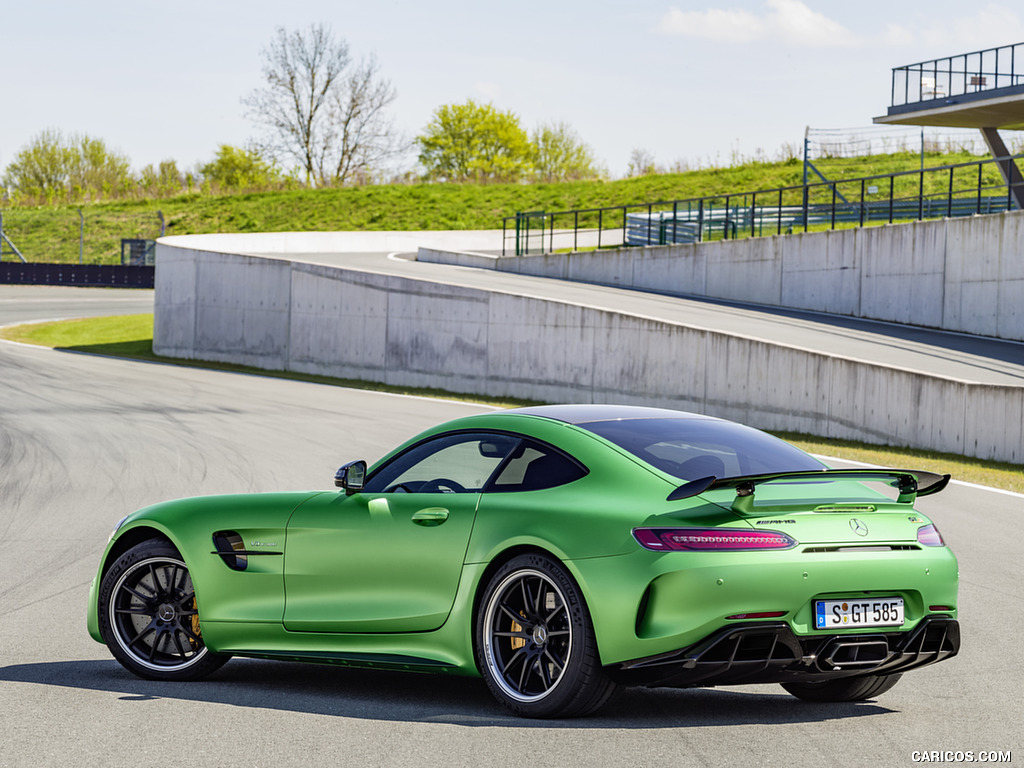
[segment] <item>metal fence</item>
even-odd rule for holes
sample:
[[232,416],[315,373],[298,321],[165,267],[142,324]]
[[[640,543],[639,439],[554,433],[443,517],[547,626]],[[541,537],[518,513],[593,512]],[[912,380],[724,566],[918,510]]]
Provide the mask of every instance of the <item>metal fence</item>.
[[892,93],[891,108],[924,102],[966,98],[970,99],[1001,95],[987,92],[1024,87],[1024,42],[1011,45],[988,49],[897,67],[892,70]]
[[146,258],[153,252],[148,244],[164,234],[166,227],[162,212],[129,213],[57,208],[8,208],[0,212],[0,262],[68,264],[151,264],[153,260]]
[[1000,168],[1024,156],[1013,156],[840,181],[829,181],[750,192],[639,204],[554,212],[530,211],[503,218],[503,256],[613,247],[685,243],[771,235],[1000,212],[1017,208],[1016,199],[1024,190],[1005,181]]

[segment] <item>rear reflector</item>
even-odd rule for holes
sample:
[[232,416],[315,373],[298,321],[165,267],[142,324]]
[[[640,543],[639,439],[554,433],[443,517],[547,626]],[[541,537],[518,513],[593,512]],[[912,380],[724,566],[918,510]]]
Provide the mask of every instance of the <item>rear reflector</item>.
[[784,616],[787,612],[785,611],[772,611],[768,612],[744,613],[732,615],[726,617],[727,620],[762,619],[765,618],[775,618]]
[[640,545],[649,550],[656,551],[742,551],[772,549],[787,549],[796,545],[796,541],[784,533],[771,531],[714,528],[710,529],[652,528],[638,528],[633,531],[634,536]]

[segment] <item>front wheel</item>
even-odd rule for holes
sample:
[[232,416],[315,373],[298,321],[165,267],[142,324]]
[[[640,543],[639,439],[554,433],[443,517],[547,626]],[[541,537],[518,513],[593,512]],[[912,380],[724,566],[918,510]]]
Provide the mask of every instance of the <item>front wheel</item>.
[[782,687],[791,694],[803,700],[817,702],[841,702],[862,701],[873,698],[891,689],[900,680],[901,674],[890,675],[870,675],[819,682],[803,683],[783,683]]
[[168,542],[150,539],[131,548],[110,567],[101,581],[98,610],[100,632],[111,653],[126,669],[143,678],[176,681],[195,680],[206,676],[224,664],[230,657],[209,652],[202,638],[195,592],[188,569],[177,551]]
[[515,714],[528,717],[567,717],[587,715],[602,707],[617,689],[600,665],[595,638],[586,604],[578,587],[560,563],[540,553],[517,556],[500,568],[489,581],[478,608],[475,629],[475,647],[478,665],[492,694]]

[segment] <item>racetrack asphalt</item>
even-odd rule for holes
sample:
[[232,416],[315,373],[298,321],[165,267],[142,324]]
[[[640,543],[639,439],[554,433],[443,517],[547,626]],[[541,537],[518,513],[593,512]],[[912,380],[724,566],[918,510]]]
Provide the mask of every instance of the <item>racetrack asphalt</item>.
[[[374,459],[400,441],[439,421],[482,410],[485,406],[384,394],[272,378],[111,359],[0,342],[0,766],[191,764],[218,766],[474,766],[482,764],[551,766],[911,766],[914,751],[1010,751],[1024,761],[1020,724],[1024,718],[1024,669],[1016,645],[1024,634],[1019,536],[1024,519],[1024,498],[957,485],[918,503],[932,517],[960,559],[963,651],[951,661],[910,673],[876,702],[816,705],[799,702],[774,685],[687,691],[628,689],[596,717],[577,721],[529,722],[506,715],[477,680],[235,659],[205,682],[182,684],[149,682],[133,678],[85,633],[85,599],[107,536],[121,515],[161,499],[208,493],[332,487],[333,471],[348,458]],[[151,292],[0,286],[0,325],[34,319],[149,311]]]

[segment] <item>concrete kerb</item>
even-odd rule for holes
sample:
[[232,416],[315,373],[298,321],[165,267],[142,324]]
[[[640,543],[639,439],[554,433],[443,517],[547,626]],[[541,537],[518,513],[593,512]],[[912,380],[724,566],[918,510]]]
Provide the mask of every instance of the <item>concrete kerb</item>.
[[694,410],[761,426],[878,443],[889,442],[1008,461],[1021,461],[1023,389],[950,380],[702,328],[696,328],[608,308],[392,274],[354,269],[228,251],[229,241],[219,240],[217,251],[191,247],[188,237],[159,241],[154,349],[160,354],[316,374],[487,395],[570,402],[628,402]]

